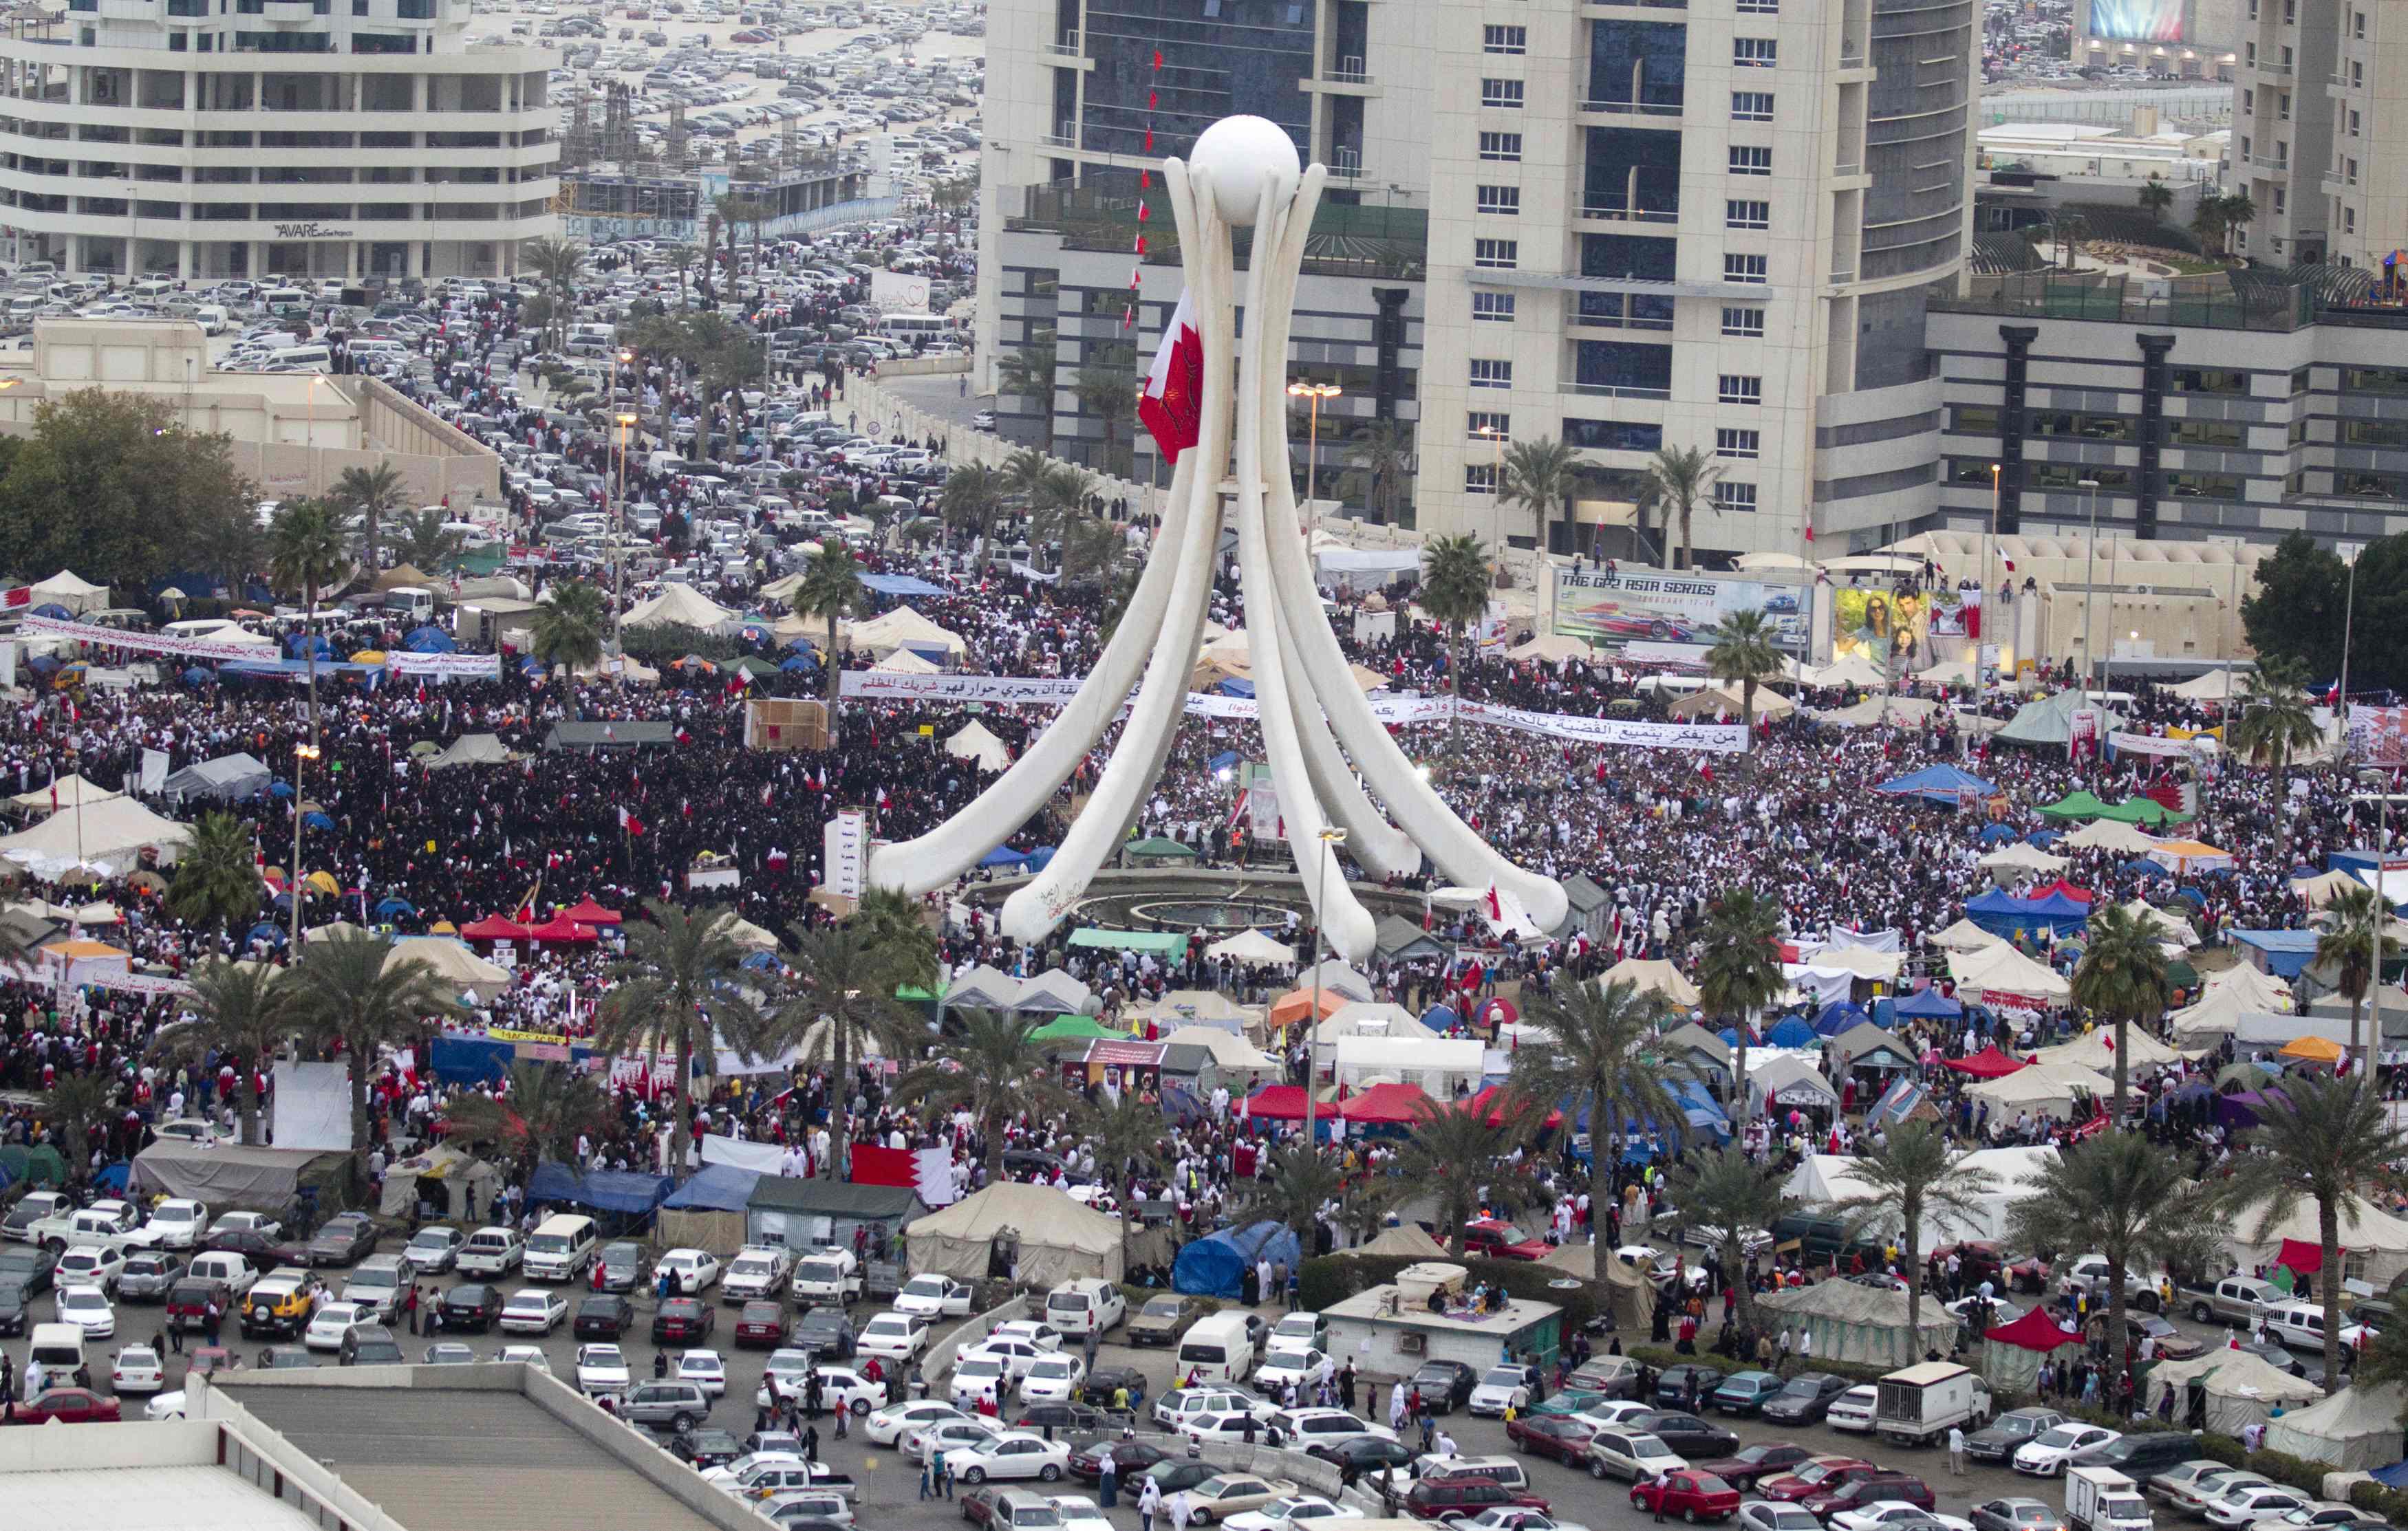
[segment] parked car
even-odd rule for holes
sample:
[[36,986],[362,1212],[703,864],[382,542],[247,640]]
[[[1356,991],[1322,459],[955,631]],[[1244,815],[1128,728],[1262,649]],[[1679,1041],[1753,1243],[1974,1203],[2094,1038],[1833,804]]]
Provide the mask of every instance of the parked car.
[[1791,1471],[1813,1457],[1806,1447],[1784,1442],[1749,1444],[1730,1455],[1695,1463],[1698,1471],[1711,1473],[1744,1491],[1753,1491],[1762,1481]]
[[782,1304],[775,1299],[745,1302],[738,1312],[733,1334],[734,1343],[739,1348],[777,1348],[785,1342],[788,1333],[788,1323]]
[[499,1327],[508,1332],[550,1335],[570,1317],[566,1297],[556,1290],[546,1288],[523,1288],[509,1296],[498,1316]]
[[1831,1403],[1850,1388],[1850,1381],[1828,1373],[1805,1372],[1789,1379],[1775,1395],[1762,1401],[1759,1414],[1767,1421],[1785,1424],[1803,1424],[1823,1421]]
[[1744,1370],[1726,1378],[1707,1400],[1718,1412],[1746,1416],[1760,1415],[1771,1399],[1779,1395],[1786,1385],[1779,1376],[1770,1371]]
[[1661,1409],[1632,1416],[1627,1426],[1654,1435],[1691,1462],[1729,1454],[1738,1449],[1741,1439],[1735,1433],[1713,1422],[1680,1410]]
[[1526,1508],[1543,1512],[1551,1509],[1547,1500],[1524,1489],[1514,1489],[1490,1477],[1468,1475],[1429,1475],[1417,1480],[1403,1499],[1403,1509],[1413,1518],[1437,1521],[1461,1521],[1494,1509]]
[[580,1299],[572,1321],[572,1333],[575,1338],[616,1339],[624,1336],[635,1321],[635,1309],[627,1297],[616,1293],[591,1294]]
[[651,1324],[651,1337],[654,1344],[695,1341],[708,1338],[715,1326],[716,1310],[696,1296],[666,1298],[660,1303]]
[[1667,1409],[1688,1409],[1693,1398],[1699,1404],[1712,1395],[1722,1381],[1723,1373],[1713,1366],[1696,1363],[1684,1363],[1667,1367],[1658,1375],[1655,1401],[1657,1407]]
[[1829,1524],[1835,1515],[1867,1507],[1882,1501],[1903,1501],[1928,1511],[1936,1508],[1936,1498],[1928,1483],[1914,1474],[1889,1469],[1879,1469],[1811,1494],[1799,1501],[1801,1507]]
[[483,1333],[499,1319],[505,1305],[499,1288],[480,1283],[466,1283],[452,1288],[444,1294],[439,1306],[440,1321],[446,1332],[467,1330]]
[[2011,1410],[1995,1418],[1989,1424],[1967,1436],[1968,1455],[1976,1461],[2006,1462],[2019,1448],[2065,1422],[2065,1416],[2053,1409],[2030,1407]]
[[2011,1496],[1985,1501],[1972,1507],[1967,1514],[1975,1531],[2062,1531],[2065,1523],[2062,1512],[2043,1500],[2019,1496]]
[[466,1241],[466,1236],[458,1229],[447,1225],[431,1224],[423,1226],[412,1235],[401,1252],[416,1271],[426,1274],[447,1273],[454,1268],[460,1250]]
[[1518,1416],[1506,1424],[1506,1438],[1518,1451],[1577,1467],[1585,1467],[1588,1445],[1599,1426],[1574,1416],[1526,1414]]
[[1470,1366],[1457,1361],[1434,1359],[1424,1362],[1405,1383],[1409,1396],[1418,1392],[1424,1409],[1440,1414],[1449,1413],[1468,1401],[1479,1381],[1479,1373]]
[[1870,1385],[1851,1386],[1829,1401],[1825,1409],[1825,1421],[1832,1430],[1871,1434],[1875,1427],[1879,1390]]
[[2069,1422],[2048,1429],[2014,1452],[2010,1461],[2015,1472],[2041,1477],[2059,1477],[2075,1453],[2120,1438],[2121,1432],[2076,1422]]
[[1873,1464],[1860,1459],[1839,1455],[1826,1455],[1813,1458],[1788,1474],[1776,1475],[1758,1481],[1756,1492],[1766,1498],[1781,1502],[1800,1503],[1823,1490],[1877,1471]]
[[1687,1467],[1688,1464],[1670,1447],[1654,1436],[1636,1430],[1619,1428],[1600,1430],[1591,1438],[1585,1465],[1594,1479],[1618,1478],[1633,1482],[1665,1472]]
[[374,1251],[382,1233],[372,1217],[364,1211],[345,1211],[331,1217],[308,1242],[308,1264],[315,1266],[349,1266]]
[[1690,1467],[1633,1484],[1629,1496],[1633,1510],[1647,1509],[1659,1516],[1675,1513],[1687,1522],[1728,1520],[1737,1513],[1742,1497],[1740,1490],[1717,1476]]

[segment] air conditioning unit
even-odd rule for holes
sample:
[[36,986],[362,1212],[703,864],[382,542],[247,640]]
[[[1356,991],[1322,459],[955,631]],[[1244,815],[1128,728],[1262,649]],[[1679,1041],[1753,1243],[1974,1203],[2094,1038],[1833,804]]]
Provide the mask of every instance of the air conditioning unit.
[[1398,1336],[1397,1348],[1401,1354],[1422,1354],[1426,1352],[1426,1337],[1419,1332],[1408,1332]]

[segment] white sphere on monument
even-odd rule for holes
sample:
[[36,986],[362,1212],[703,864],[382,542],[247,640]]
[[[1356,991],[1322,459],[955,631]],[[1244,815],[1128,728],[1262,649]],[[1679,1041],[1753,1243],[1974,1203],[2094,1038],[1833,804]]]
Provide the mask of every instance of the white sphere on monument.
[[1221,218],[1232,226],[1250,227],[1255,222],[1263,187],[1270,185],[1276,202],[1283,203],[1293,197],[1301,181],[1301,166],[1296,145],[1284,129],[1259,116],[1242,115],[1221,119],[1199,135],[1187,162],[1208,176]]

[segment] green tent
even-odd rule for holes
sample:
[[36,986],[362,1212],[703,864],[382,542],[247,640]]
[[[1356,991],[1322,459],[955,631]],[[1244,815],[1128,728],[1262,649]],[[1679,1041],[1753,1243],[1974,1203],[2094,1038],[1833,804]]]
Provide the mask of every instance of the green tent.
[[1123,848],[1125,854],[1136,855],[1194,859],[1198,853],[1195,849],[1177,841],[1164,837],[1150,837],[1132,842]]
[[757,657],[748,655],[731,662],[727,667],[755,679],[774,678],[780,673],[778,666]]
[[1127,1040],[1129,1034],[1107,1027],[1092,1017],[1080,1015],[1067,1015],[1058,1018],[1031,1032],[1028,1039],[1038,1042],[1103,1039]]
[[2167,808],[2155,799],[2137,795],[2122,803],[2106,807],[2100,816],[2143,826],[2155,826],[2172,823],[2188,822],[2190,817]]
[[2057,803],[2038,807],[2035,811],[2042,815],[2059,819],[2086,821],[2107,816],[2114,816],[2110,807],[2086,790],[2078,790]]

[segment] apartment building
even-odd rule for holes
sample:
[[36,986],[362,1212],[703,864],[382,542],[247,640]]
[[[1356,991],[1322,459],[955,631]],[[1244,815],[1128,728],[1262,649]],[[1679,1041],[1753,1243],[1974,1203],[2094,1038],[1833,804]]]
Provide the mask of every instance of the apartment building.
[[70,0],[65,13],[42,21],[12,20],[0,42],[0,223],[17,260],[52,260],[63,272],[188,279],[513,275],[522,240],[557,233],[557,111],[547,95],[551,53],[535,48],[466,46],[467,0]]

